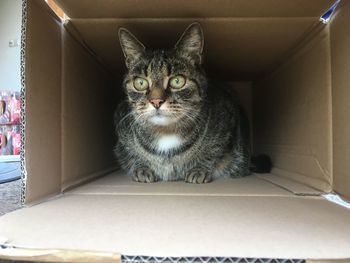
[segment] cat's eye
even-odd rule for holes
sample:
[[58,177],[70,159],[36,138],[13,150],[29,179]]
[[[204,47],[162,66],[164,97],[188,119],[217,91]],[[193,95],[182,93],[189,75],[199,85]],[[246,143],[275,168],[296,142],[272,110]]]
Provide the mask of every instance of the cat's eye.
[[170,79],[169,82],[170,87],[174,89],[179,89],[183,87],[185,85],[186,81],[184,77],[180,75],[176,76],[175,76]]
[[149,84],[147,80],[143,78],[139,77],[138,77],[134,79],[134,84],[133,82],[135,89],[136,89],[140,91],[146,90],[149,86]]

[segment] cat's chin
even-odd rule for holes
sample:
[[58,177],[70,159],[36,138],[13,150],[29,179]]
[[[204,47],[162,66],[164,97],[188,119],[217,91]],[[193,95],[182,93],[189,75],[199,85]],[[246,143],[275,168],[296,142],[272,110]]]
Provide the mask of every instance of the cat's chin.
[[166,116],[156,115],[157,116],[153,116],[149,118],[149,122],[155,125],[163,126],[167,126],[173,123],[173,119]]

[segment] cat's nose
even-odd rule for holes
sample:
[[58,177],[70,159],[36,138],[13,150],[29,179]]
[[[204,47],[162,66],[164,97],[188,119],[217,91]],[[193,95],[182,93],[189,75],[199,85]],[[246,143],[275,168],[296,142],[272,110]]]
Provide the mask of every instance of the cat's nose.
[[161,106],[165,101],[166,100],[160,99],[151,99],[150,102],[156,109],[159,109]]

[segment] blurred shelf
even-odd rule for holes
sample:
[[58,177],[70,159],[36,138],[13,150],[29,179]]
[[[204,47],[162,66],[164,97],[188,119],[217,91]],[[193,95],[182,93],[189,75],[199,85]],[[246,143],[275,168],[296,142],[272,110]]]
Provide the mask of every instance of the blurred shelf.
[[0,126],[9,126],[16,125],[20,125],[20,123],[12,123],[8,122],[10,123],[0,123]]
[[0,155],[0,163],[3,162],[16,162],[20,161],[20,155]]

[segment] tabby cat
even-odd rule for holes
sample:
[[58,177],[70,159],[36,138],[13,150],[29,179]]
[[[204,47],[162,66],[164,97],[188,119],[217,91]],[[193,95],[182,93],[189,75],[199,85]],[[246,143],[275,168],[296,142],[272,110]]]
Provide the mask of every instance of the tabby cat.
[[[202,66],[203,58],[203,46],[204,42],[202,29],[199,23],[193,23],[185,31],[173,48],[169,50],[149,50],[127,30],[122,27],[119,31],[119,37],[122,50],[124,54],[127,71],[123,84],[126,100],[121,103],[117,109],[115,115],[116,132],[118,139],[115,152],[122,167],[136,182],[151,183],[159,180],[166,181],[183,180],[189,183],[207,183],[217,177],[240,177],[251,174],[249,135],[248,123],[238,103],[235,95],[227,90],[222,84],[209,82]],[[264,170],[269,171],[271,166],[267,165]]]

